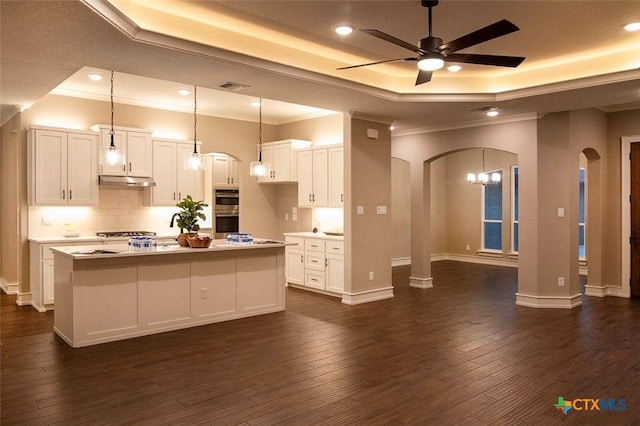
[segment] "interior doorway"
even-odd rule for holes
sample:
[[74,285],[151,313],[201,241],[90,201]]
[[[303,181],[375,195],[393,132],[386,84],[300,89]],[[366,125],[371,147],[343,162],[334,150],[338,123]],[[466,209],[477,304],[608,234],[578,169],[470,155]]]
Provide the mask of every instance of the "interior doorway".
[[640,142],[631,143],[630,152],[630,214],[631,218],[630,231],[630,291],[632,297],[640,297]]

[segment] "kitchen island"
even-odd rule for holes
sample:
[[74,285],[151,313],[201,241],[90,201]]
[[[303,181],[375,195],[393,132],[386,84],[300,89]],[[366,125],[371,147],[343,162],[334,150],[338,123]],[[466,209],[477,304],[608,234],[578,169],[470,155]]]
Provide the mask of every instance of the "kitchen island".
[[276,312],[285,310],[284,242],[258,240],[253,244],[244,246],[228,245],[225,240],[215,240],[210,248],[192,248],[173,245],[160,246],[150,251],[131,251],[126,245],[54,247],[54,286],[56,305],[53,330],[72,347],[80,347],[251,316]]

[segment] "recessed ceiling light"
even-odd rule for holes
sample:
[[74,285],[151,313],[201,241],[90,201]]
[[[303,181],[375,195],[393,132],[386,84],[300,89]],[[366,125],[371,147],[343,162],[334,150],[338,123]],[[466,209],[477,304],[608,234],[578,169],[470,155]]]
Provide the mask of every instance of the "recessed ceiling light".
[[190,94],[191,93],[190,90],[186,89],[180,89],[179,88],[178,93],[181,95],[185,96]]
[[354,29],[354,27],[350,25],[339,25],[334,29],[337,34],[344,36],[348,35],[352,33]]
[[486,115],[490,117],[495,117],[499,115],[499,112],[497,108],[492,108],[486,111]]
[[626,31],[633,32],[640,30],[640,22],[633,22],[635,23],[630,23],[624,26],[624,28]]
[[452,72],[456,72],[460,71],[462,67],[459,65],[451,65],[447,67],[448,71]]
[[103,79],[103,77],[101,74],[97,73],[89,73],[88,75],[89,79],[93,80],[94,81],[99,81]]
[[252,107],[256,108],[260,106],[260,101],[256,100],[257,101],[252,101],[251,104]]
[[395,130],[395,126],[392,125],[388,128],[392,131]]

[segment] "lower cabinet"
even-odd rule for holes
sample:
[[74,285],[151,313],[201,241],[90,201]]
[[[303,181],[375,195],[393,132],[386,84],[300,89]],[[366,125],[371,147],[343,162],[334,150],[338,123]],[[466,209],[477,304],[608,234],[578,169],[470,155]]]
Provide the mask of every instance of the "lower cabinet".
[[285,236],[286,242],[298,245],[286,247],[286,275],[287,283],[299,287],[334,295],[342,295],[344,288],[344,242],[340,240],[327,240],[319,238],[309,238],[290,236]]

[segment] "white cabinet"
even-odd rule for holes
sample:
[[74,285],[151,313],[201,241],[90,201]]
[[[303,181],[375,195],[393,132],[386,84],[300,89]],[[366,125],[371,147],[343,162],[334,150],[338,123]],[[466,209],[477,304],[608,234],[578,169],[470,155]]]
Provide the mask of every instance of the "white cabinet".
[[62,246],[98,245],[101,242],[89,241],[82,243],[39,243],[31,241],[30,244],[30,284],[32,300],[31,305],[41,313],[54,308],[54,264],[53,253],[50,249],[51,247]]
[[307,147],[311,145],[310,141],[289,139],[287,140],[265,143],[262,146],[262,160],[270,164],[271,170],[269,176],[257,178],[259,183],[278,183],[297,182],[298,178],[298,161],[297,152],[300,147]]
[[298,207],[342,207],[344,198],[343,193],[343,146],[336,147],[318,148],[306,150],[301,150],[298,154],[299,173],[298,178]]
[[97,159],[97,137],[95,133],[62,129],[30,127],[28,131],[29,183],[29,201],[31,205],[98,205]]
[[153,176],[156,186],[151,188],[151,201],[147,203],[156,206],[174,206],[188,194],[200,201],[203,197],[203,179],[204,175],[202,170],[190,170],[184,169],[184,157],[193,152],[193,146],[191,142],[168,140],[153,140]]
[[213,169],[212,176],[213,182],[213,187],[218,188],[237,188],[239,185],[239,162],[235,158],[225,154],[212,154],[212,165]]
[[[151,177],[153,169],[152,160],[152,143],[151,132],[138,129],[120,128],[116,127],[114,130],[114,144],[121,149],[125,156],[125,165],[110,165],[102,164],[100,174],[104,175],[146,177]],[[98,126],[100,131],[100,144],[102,149],[107,148],[111,142],[111,128],[106,126]]]
[[287,237],[286,239],[287,243],[294,243],[298,245],[294,246],[288,246],[285,251],[286,257],[286,279],[288,283],[300,285],[304,285],[305,274],[304,255],[304,239],[295,237]]
[[297,287],[309,289],[331,295],[342,295],[344,288],[344,242],[340,240],[332,240],[317,238],[291,236],[287,235],[285,239],[287,243],[295,243],[297,246],[288,246],[286,250],[286,282]]

